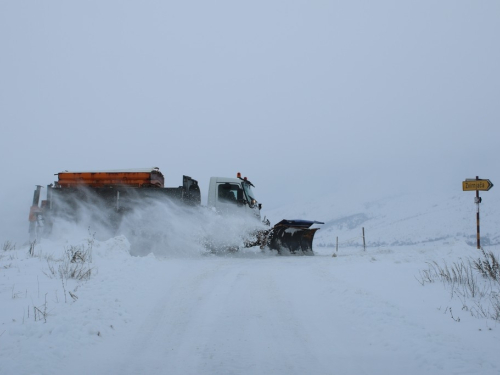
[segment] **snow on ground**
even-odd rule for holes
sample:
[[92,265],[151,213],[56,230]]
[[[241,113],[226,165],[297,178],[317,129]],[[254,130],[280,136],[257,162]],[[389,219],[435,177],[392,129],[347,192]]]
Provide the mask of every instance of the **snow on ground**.
[[[427,261],[450,262],[478,255],[477,250],[459,241],[373,248],[343,247],[334,258],[334,249],[325,247],[317,248],[315,257],[280,256],[253,248],[234,253],[212,255],[203,251],[180,253],[170,256],[130,256],[130,242],[121,235],[104,242],[83,237],[69,241],[42,241],[35,245],[34,256],[28,254],[28,246],[0,251],[0,374],[7,374],[304,374],[499,374],[500,358],[497,352],[500,330],[495,320],[473,317],[458,298],[451,298],[450,291],[439,282],[421,285],[417,280]],[[78,281],[57,276],[57,268],[65,263],[56,260],[72,249],[90,250],[92,254],[91,275],[88,280]]]

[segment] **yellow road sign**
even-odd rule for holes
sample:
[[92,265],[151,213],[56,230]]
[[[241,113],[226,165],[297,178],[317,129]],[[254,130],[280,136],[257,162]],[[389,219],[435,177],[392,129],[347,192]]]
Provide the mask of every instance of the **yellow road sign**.
[[474,180],[476,179],[471,179],[462,182],[463,190],[464,191],[474,191],[478,190],[483,191],[487,191],[491,189],[494,185],[493,184],[490,180],[486,179]]

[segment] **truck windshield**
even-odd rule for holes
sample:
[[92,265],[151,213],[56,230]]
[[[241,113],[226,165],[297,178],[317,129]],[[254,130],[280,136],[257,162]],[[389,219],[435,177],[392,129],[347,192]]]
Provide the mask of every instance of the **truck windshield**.
[[249,183],[242,183],[242,186],[248,201],[249,206],[252,207],[257,203],[255,196]]

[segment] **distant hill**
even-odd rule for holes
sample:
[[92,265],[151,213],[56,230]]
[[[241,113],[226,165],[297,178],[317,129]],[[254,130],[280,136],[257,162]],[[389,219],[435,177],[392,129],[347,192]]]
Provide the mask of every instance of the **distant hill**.
[[[378,200],[360,203],[347,201],[344,197],[324,197],[301,205],[282,207],[263,213],[274,223],[282,219],[307,219],[325,222],[315,236],[315,246],[334,246],[338,235],[340,244],[362,245],[361,234],[364,226],[367,245],[371,247],[409,245],[441,241],[464,241],[472,246],[476,246],[476,204],[474,204],[474,193],[464,192],[448,196],[444,195],[404,194]],[[481,246],[500,245],[500,194],[482,193],[483,201],[480,206],[481,232]]]

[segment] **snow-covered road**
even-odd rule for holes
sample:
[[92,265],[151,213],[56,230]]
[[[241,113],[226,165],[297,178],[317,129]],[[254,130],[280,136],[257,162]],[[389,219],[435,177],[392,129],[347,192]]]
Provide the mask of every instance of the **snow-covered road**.
[[313,257],[284,257],[252,251],[224,256],[197,256],[157,259],[151,256],[139,258],[126,255],[102,257],[98,260],[99,273],[77,289],[78,301],[70,303],[59,303],[45,323],[33,322],[17,326],[15,331],[0,338],[0,344],[12,346],[0,358],[4,364],[2,374],[307,374],[497,374],[500,370],[500,360],[497,354],[499,336],[496,326],[489,321],[472,318],[455,306],[452,314],[461,316],[461,322],[453,320],[447,308],[455,305],[440,285],[422,286],[415,279],[426,258],[437,258],[448,255],[442,250],[406,248],[401,251],[382,249],[365,252],[354,249],[334,258],[326,251]]

